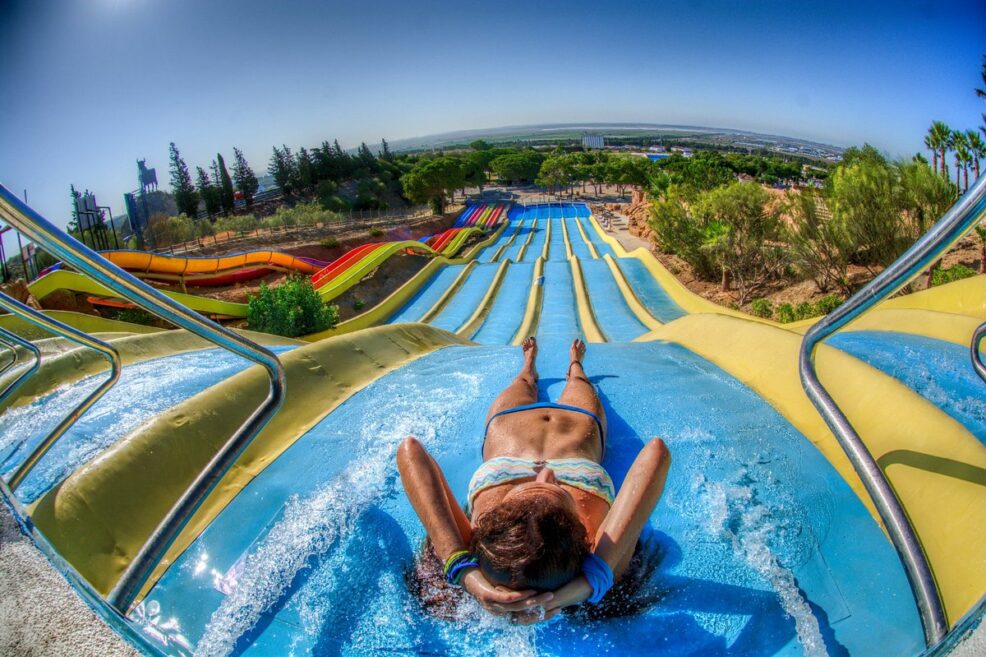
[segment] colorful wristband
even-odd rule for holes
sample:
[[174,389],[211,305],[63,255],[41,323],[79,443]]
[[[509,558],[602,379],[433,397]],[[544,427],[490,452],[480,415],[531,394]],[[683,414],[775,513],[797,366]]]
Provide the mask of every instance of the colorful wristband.
[[591,552],[585,559],[582,566],[583,573],[592,589],[593,593],[587,600],[589,603],[594,605],[599,603],[613,585],[614,577],[612,570],[606,561]]
[[465,558],[469,558],[471,556],[468,550],[461,550],[453,553],[445,560],[443,567],[443,574],[447,577],[450,570],[457,562]]
[[446,577],[449,584],[456,586],[461,586],[461,580],[468,568],[478,568],[479,566],[478,562],[472,559],[467,559],[458,562],[452,567]]

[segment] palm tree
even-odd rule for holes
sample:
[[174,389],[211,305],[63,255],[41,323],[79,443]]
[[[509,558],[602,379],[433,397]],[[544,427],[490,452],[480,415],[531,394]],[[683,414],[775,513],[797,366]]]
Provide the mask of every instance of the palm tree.
[[978,178],[980,174],[980,160],[986,156],[986,141],[980,135],[980,133],[974,130],[967,130],[966,137],[970,154],[973,158],[973,162],[975,178]]
[[965,172],[966,188],[967,186],[967,168],[972,159],[969,152],[965,133],[956,129],[951,136],[951,147],[955,154],[954,157],[956,173],[956,186],[962,188],[960,173]]
[[933,166],[932,170],[937,174],[938,168],[938,145],[934,138],[934,135],[929,128],[929,134],[924,139],[924,145],[933,153]]
[[948,178],[948,173],[945,158],[946,151],[948,148],[948,142],[951,135],[951,130],[946,123],[939,121],[934,121],[929,130],[929,135],[930,141],[934,144],[937,151],[936,163],[940,162],[941,166],[941,173],[943,177]]
[[983,81],[984,88],[976,88],[976,95],[980,98],[986,99],[986,55],[983,55],[982,58],[983,59],[981,67],[981,77]]

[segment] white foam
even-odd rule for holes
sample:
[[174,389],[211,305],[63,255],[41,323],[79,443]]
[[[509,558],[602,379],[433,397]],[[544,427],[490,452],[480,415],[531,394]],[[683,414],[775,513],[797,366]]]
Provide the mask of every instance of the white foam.
[[[351,451],[362,455],[350,463],[341,474],[305,498],[294,496],[287,501],[281,518],[247,558],[236,585],[211,617],[195,650],[196,657],[223,657],[231,653],[238,639],[251,629],[281,596],[312,557],[323,554],[339,539],[349,534],[366,508],[386,494],[393,481],[396,448],[405,437],[413,435],[426,444],[432,442],[461,416],[463,408],[478,394],[479,376],[452,372],[446,377],[447,387],[409,385],[402,379],[388,385],[381,380],[363,392],[384,403],[366,405],[380,412],[365,418]],[[329,610],[319,606],[309,606],[302,611],[304,624],[309,632],[317,631]]]

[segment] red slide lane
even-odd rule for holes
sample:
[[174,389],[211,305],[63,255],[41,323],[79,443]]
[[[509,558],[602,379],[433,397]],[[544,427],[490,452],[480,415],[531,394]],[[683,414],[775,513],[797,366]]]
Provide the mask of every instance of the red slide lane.
[[488,228],[496,225],[499,221],[504,208],[502,205],[498,205],[490,216],[485,223],[484,227]]
[[440,253],[444,248],[462,228],[451,228],[441,234],[431,247],[436,251]]
[[320,287],[324,284],[324,279],[339,270],[348,267],[348,265],[360,258],[374,248],[380,245],[379,243],[370,243],[354,248],[312,276],[312,283],[316,289]]

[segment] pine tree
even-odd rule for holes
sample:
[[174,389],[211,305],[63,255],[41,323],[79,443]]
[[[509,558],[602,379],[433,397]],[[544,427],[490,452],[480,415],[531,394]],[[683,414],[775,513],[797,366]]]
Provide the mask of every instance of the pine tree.
[[394,158],[393,153],[390,151],[388,143],[385,139],[381,139],[381,148],[379,156],[383,161],[392,162]]
[[219,186],[221,206],[224,214],[228,214],[234,210],[235,200],[233,184],[225,165],[224,160],[221,154],[217,154],[217,166],[219,174],[220,184]]
[[234,147],[234,153],[235,159],[233,171],[233,179],[238,190],[242,193],[247,207],[251,206],[259,186],[258,180],[251,167],[250,167],[243,154],[238,148]]
[[293,192],[295,179],[294,166],[294,158],[287,146],[283,146],[281,151],[275,145],[268,170],[278,186],[284,194],[289,195]]
[[297,156],[297,183],[299,188],[304,191],[312,191],[317,183],[314,163],[309,153],[305,147],[301,147]]
[[71,209],[72,220],[67,227],[70,233],[75,230],[78,230],[79,224],[78,207],[77,202],[80,197],[81,199],[81,193],[74,188],[74,184],[70,184],[70,193],[72,206]]
[[198,195],[192,182],[188,167],[182,158],[174,142],[170,142],[170,170],[172,191],[179,212],[190,217],[195,217],[198,210]]
[[205,205],[206,211],[210,218],[217,214],[221,208],[220,192],[218,188],[213,184],[205,170],[201,167],[197,167],[197,183],[198,191]]

